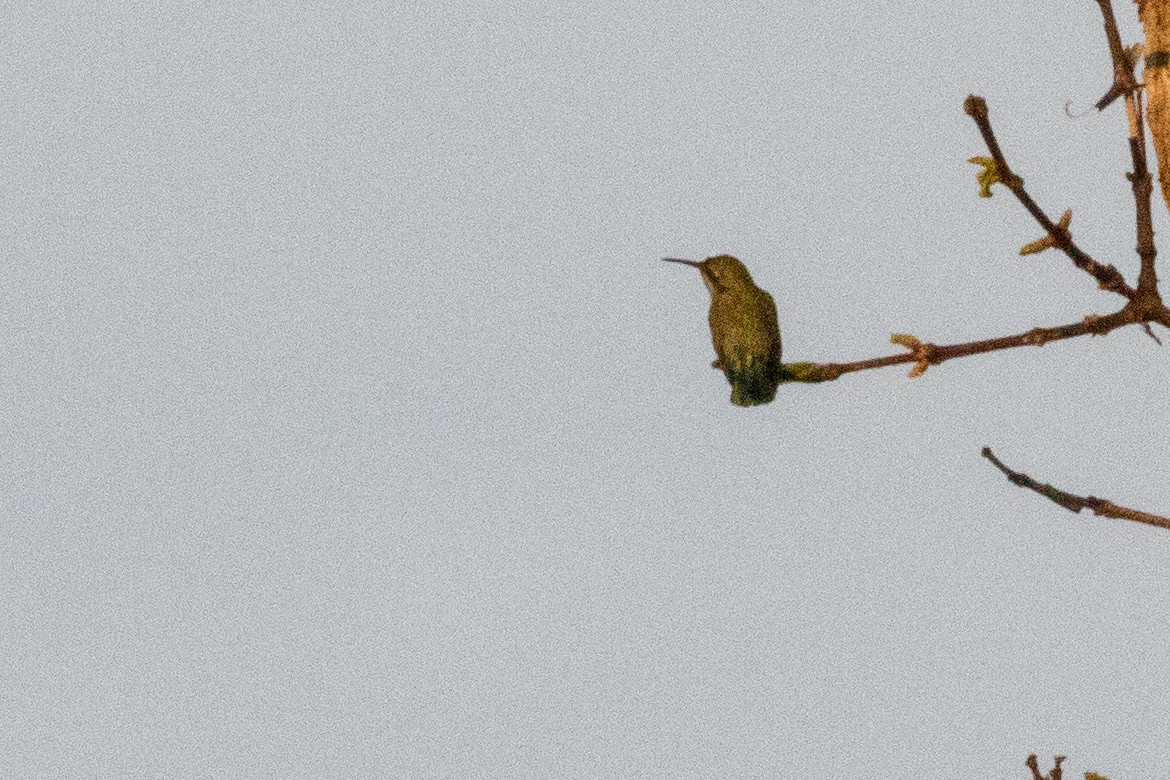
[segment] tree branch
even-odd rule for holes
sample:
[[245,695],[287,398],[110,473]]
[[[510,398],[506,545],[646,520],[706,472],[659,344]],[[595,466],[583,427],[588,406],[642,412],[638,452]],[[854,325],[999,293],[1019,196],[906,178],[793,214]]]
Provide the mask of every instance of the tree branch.
[[1017,485],[1034,491],[1074,513],[1078,513],[1083,509],[1089,509],[1099,516],[1129,520],[1170,530],[1170,518],[1165,517],[1117,505],[1107,500],[1091,496],[1083,497],[1066,492],[1047,484],[1040,483],[1024,473],[1015,471],[1003,464],[993,453],[989,447],[984,447],[980,453],[1007,476],[1008,480]]
[[1050,772],[1042,776],[1040,773],[1037,756],[1031,753],[1024,764],[1031,770],[1033,776],[1033,780],[1062,780],[1062,771],[1061,764],[1066,760],[1066,756],[1056,756],[1054,759],[1054,767]]
[[1111,0],[1097,0],[1103,17],[1104,27],[1114,69],[1114,80],[1108,91],[1096,104],[1096,108],[1100,111],[1107,107],[1119,97],[1125,95],[1133,95],[1139,88],[1133,73],[1135,62],[1128,57],[1121,41],[1112,6]]
[[1024,207],[1043,228],[1055,245],[1068,255],[1075,265],[1094,277],[1101,289],[1112,291],[1131,299],[1136,295],[1136,291],[1126,283],[1121,273],[1113,265],[1101,265],[1076,245],[1066,225],[1054,223],[1027,193],[1022,179],[1012,171],[1000,147],[990,124],[988,108],[984,98],[970,94],[964,102],[964,110],[975,122],[994,161],[997,180],[1009,188]]
[[1157,279],[1155,267],[1156,249],[1154,245],[1151,209],[1152,180],[1147,163],[1145,130],[1141,100],[1141,89],[1133,74],[1136,57],[1131,59],[1123,47],[1110,0],[1097,0],[1103,17],[1106,36],[1113,64],[1114,82],[1107,94],[1097,105],[1100,111],[1118,96],[1124,96],[1129,130],[1129,147],[1134,170],[1127,177],[1131,183],[1135,201],[1137,244],[1136,250],[1141,260],[1137,290],[1138,294],[1161,303],[1157,289]]
[[848,363],[790,363],[783,366],[785,373],[782,382],[815,383],[834,380],[848,373],[906,363],[916,364],[909,375],[913,378],[922,375],[930,365],[936,365],[950,359],[1023,346],[1042,346],[1049,342],[1086,335],[1103,335],[1115,329],[1135,322],[1133,310],[1126,308],[1106,316],[1091,315],[1080,322],[1054,327],[1036,328],[1020,334],[945,346],[922,342],[913,336],[905,334],[893,334],[891,341],[906,347],[908,351],[904,353]]

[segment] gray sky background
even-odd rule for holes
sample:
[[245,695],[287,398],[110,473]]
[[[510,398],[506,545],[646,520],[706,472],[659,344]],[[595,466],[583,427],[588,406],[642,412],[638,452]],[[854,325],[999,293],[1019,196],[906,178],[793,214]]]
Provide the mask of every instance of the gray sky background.
[[[1,350],[0,771],[5,777],[1026,777],[1025,755],[1069,753],[1068,772],[1154,778],[1170,767],[1170,534],[1121,522],[1075,516],[1009,484],[978,455],[984,445],[1044,482],[1166,513],[1167,355],[1139,330],[948,363],[910,381],[905,366],[855,375],[824,386],[785,386],[769,407],[733,408],[706,334],[707,294],[696,273],[659,258],[737,254],[778,302],[787,360],[845,361],[890,353],[891,331],[947,344],[1073,321],[1120,306],[1060,255],[1016,256],[1040,231],[1003,189],[981,201],[969,157],[985,150],[961,103],[969,92],[985,95],[1008,157],[1052,216],[1070,207],[1081,246],[1136,278],[1123,110],[1092,111],[1111,74],[1095,3],[890,2],[851,6],[797,3],[341,3],[288,8],[268,3],[53,3],[10,9],[0,33]],[[1132,4],[1118,3],[1129,41],[1139,38]]]

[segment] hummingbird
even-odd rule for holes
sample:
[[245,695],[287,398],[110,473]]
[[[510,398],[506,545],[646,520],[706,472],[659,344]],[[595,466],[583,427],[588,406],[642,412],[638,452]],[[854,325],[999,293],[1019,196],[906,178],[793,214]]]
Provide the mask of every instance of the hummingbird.
[[770,294],[756,285],[742,262],[729,255],[717,255],[700,262],[664,257],[665,261],[697,267],[711,295],[709,322],[713,344],[717,358],[711,365],[723,371],[731,386],[731,402],[738,406],[751,406],[772,402],[783,371],[781,364],[781,338],[774,300]]

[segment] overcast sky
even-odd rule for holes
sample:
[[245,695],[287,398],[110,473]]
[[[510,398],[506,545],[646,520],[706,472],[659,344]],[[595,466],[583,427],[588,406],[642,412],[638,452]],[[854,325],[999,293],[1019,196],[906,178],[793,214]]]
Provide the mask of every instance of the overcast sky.
[[[24,3],[0,26],[0,458],[0,775],[15,777],[589,777],[1026,777],[1025,756],[1067,754],[1070,776],[1160,777],[1170,765],[1170,533],[1070,512],[1011,485],[978,454],[984,445],[1043,482],[1166,514],[1169,359],[1140,329],[946,363],[911,381],[902,365],[817,386],[784,386],[768,407],[733,408],[706,331],[707,294],[696,272],[659,258],[736,254],[777,301],[786,361],[847,361],[893,353],[893,331],[947,344],[1077,321],[1121,306],[1061,255],[1017,256],[1041,232],[1003,188],[984,201],[968,158],[986,151],[961,104],[968,93],[985,95],[1007,156],[1049,215],[1070,208],[1081,247],[1137,279],[1123,109],[1091,110],[1112,76],[1094,2],[661,3],[113,3]],[[1139,37],[1132,3],[1118,3],[1128,42]]]

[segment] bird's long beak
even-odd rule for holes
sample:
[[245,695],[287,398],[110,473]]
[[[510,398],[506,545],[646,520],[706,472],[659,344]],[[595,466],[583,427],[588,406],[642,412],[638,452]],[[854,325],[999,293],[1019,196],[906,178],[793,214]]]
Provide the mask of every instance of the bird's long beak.
[[664,261],[669,262],[677,263],[687,265],[698,268],[701,267],[701,263],[699,262],[684,259],[672,258],[663,258]]

